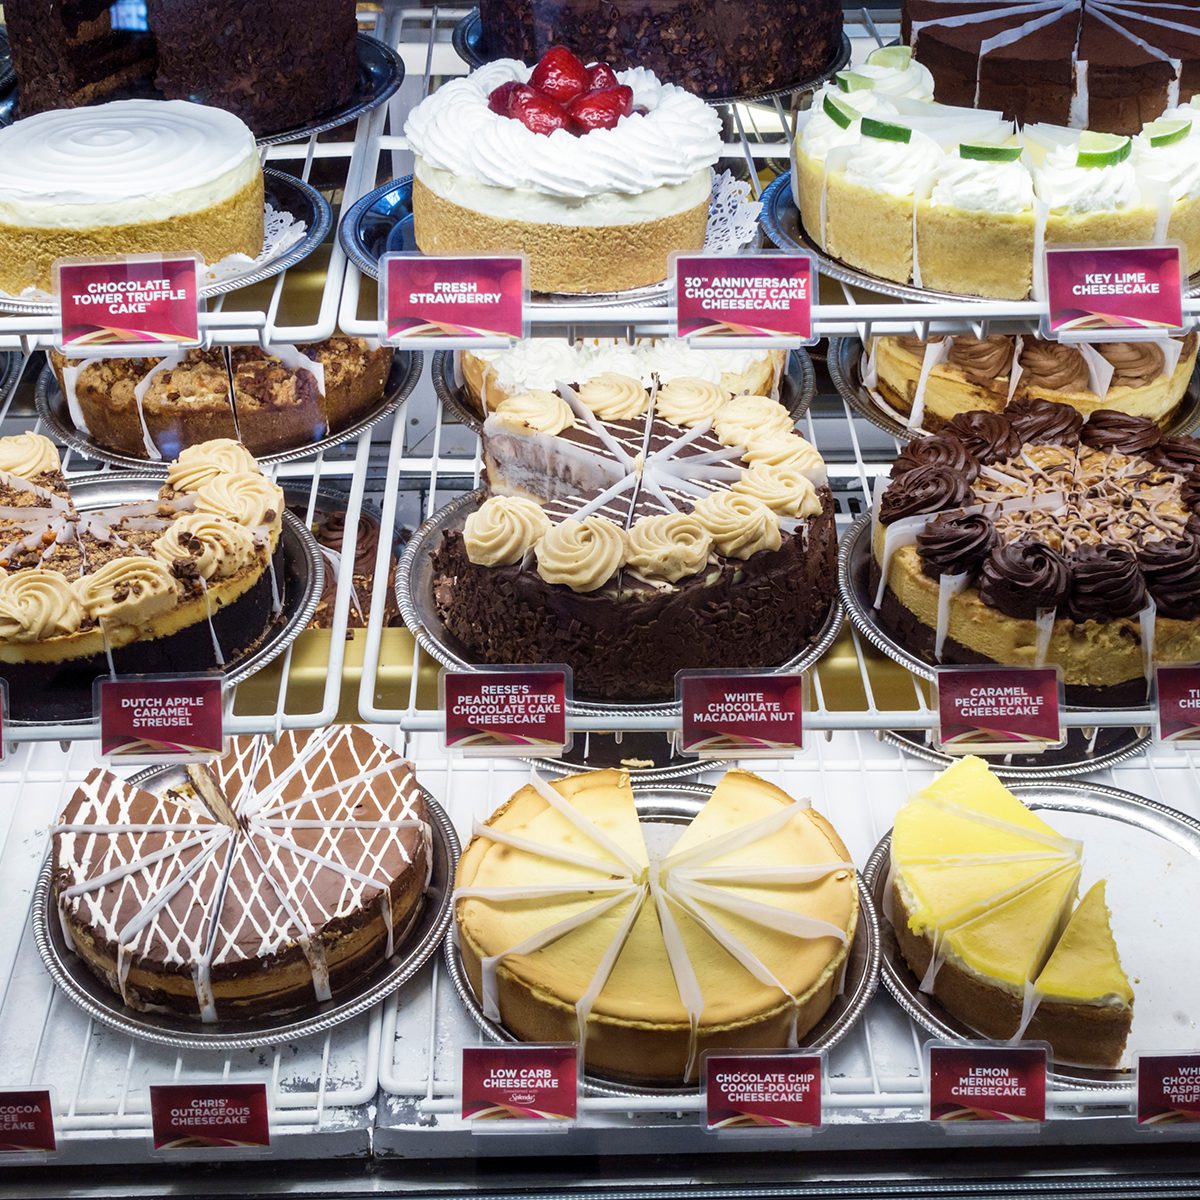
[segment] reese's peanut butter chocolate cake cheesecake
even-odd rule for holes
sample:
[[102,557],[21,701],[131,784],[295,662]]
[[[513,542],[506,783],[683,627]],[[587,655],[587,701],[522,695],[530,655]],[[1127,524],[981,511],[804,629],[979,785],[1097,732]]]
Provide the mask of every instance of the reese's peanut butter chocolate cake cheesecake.
[[217,439],[185,450],[173,464],[156,498],[106,507],[76,507],[53,443],[40,435],[29,433],[0,439],[0,675],[9,684],[10,715],[21,720],[69,719],[90,714],[92,680],[110,672],[183,672],[216,668],[261,640],[279,608],[284,584],[281,541],[283,492],[259,470],[252,456],[237,442]]

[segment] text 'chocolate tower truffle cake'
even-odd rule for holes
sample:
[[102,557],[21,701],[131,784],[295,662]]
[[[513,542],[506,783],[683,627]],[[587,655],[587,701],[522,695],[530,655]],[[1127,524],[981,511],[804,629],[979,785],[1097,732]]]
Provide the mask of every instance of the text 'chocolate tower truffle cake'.
[[283,733],[276,743],[264,738],[235,738],[227,755],[210,766],[188,767],[188,783],[153,792],[96,769],[69,801],[52,833],[52,891],[64,937],[90,970],[132,1009],[175,1013],[207,1023],[280,1013],[335,998],[394,954],[420,911],[432,864],[428,809],[409,763],[360,727]]

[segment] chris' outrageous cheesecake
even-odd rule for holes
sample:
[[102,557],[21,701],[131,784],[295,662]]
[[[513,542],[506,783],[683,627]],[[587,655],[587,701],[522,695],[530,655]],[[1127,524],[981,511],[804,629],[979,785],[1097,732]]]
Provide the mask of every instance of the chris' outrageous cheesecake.
[[879,622],[911,651],[931,663],[1057,664],[1062,669],[1068,702],[1079,704],[1144,704],[1154,665],[1200,661],[1200,441],[1164,435],[1153,421],[1101,409],[1085,421],[1072,407],[1039,400],[1024,400],[999,413],[970,411],[951,420],[938,434],[913,440],[901,453],[874,509],[870,582]]
[[90,970],[132,1009],[169,1011],[210,1022],[272,1014],[329,1000],[392,956],[420,907],[431,869],[429,815],[411,765],[361,728],[345,726],[312,732],[284,732],[278,740],[239,738],[213,766],[188,767],[188,784],[151,792],[97,769],[90,774],[61,813],[52,838],[52,892],[65,937]]
[[1133,994],[1113,937],[1103,881],[1095,883],[1076,907],[1082,846],[1060,835],[1003,787],[978,757],[959,760],[899,811],[891,837],[891,920],[901,952],[925,991],[933,994],[950,1013],[986,1037],[1048,1040],[1056,1063],[1115,1067],[1121,1060],[1133,1018]]
[[890,337],[873,338],[862,366],[862,385],[875,392],[913,428],[935,431],[959,414],[976,410],[1002,412],[1011,404],[1034,399],[1066,404],[1087,416],[1100,409],[1118,411],[1167,425],[1185,398],[1196,364],[1198,338],[1193,332],[1185,337],[1132,342],[1113,341],[1079,346],[1041,339],[1030,335],[951,336],[930,338]]
[[0,130],[0,289],[15,295],[28,288],[51,290],[53,261],[61,257],[196,252],[209,264],[236,252],[256,259],[263,249],[263,179],[254,135],[235,115],[184,101],[127,100],[81,109],[65,109],[39,113]]
[[282,491],[259,471],[253,457],[236,442],[216,440],[185,450],[171,466],[157,499],[109,506],[76,507],[53,444],[38,434],[0,438],[0,677],[8,681],[11,716],[26,720],[73,718],[90,713],[92,680],[109,673],[189,672],[219,667],[260,640],[280,608],[284,585],[280,540],[283,508]]
[[415,155],[413,203],[415,239],[420,249],[431,254],[524,253],[528,256],[530,285],[535,291],[577,293],[617,291],[665,280],[670,252],[702,249],[705,240],[714,166],[721,152],[720,118],[698,98],[642,68],[616,72],[604,62],[587,67],[561,46],[554,48],[533,68],[513,60],[496,61],[440,88],[411,111],[404,132]]
[[457,938],[468,977],[483,1010],[523,1041],[578,1042],[588,1071],[648,1083],[694,1080],[700,1054],[707,1049],[795,1047],[821,1019],[836,995],[858,917],[856,876],[846,848],[831,825],[807,805],[753,774],[730,770],[672,845],[665,836],[679,828],[641,821],[626,771],[604,770],[548,782],[536,776],[477,829],[458,866],[454,899]]
[[784,406],[766,396],[731,396],[719,385],[692,378],[648,390],[635,378],[608,373],[560,394],[540,391],[507,398],[486,418],[482,438],[489,493],[460,528],[448,528],[433,555],[433,597],[447,629],[478,661],[501,663],[567,663],[573,668],[576,695],[607,700],[667,700],[673,696],[676,672],[690,668],[777,666],[803,651],[826,620],[832,598],[835,553],[834,508],[822,457],[796,430]]

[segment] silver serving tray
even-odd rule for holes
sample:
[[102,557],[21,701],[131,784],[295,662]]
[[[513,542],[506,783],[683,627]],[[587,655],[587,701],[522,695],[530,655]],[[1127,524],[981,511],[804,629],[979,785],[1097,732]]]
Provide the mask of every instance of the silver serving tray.
[[[714,106],[767,101],[813,90],[831,78],[849,62],[851,55],[851,44],[848,36],[843,31],[839,46],[830,63],[819,73],[788,86],[770,91],[740,96],[705,98],[706,103]],[[479,9],[475,8],[459,21],[452,32],[452,43],[457,54],[472,68],[477,68],[492,60],[485,56],[481,49],[482,23]]]
[[[435,513],[420,526],[410,539],[399,561],[396,578],[396,595],[402,618],[422,649],[445,667],[455,670],[471,670],[489,665],[467,657],[470,652],[446,630],[433,601],[432,557],[446,530],[462,528],[466,519],[486,498],[486,489],[481,488],[456,498]],[[680,706],[673,701],[616,703],[582,698],[568,704],[568,713],[573,716],[588,716],[624,714],[675,720],[680,716]],[[812,666],[836,640],[842,624],[842,609],[835,598],[821,628],[808,648],[785,662],[765,670],[770,674],[800,673]]]
[[5,29],[0,26],[0,90],[7,89],[15,78],[15,73],[12,67],[10,45]]
[[20,353],[13,351],[0,352],[0,405],[4,404],[15,390],[18,384],[22,374],[23,357]]
[[[911,429],[900,414],[890,408],[882,398],[864,386],[862,382],[863,344],[857,337],[829,338],[827,366],[835,388],[851,409],[885,432],[905,442],[933,432],[923,428]],[[1179,436],[1191,434],[1200,426],[1200,363],[1195,368],[1181,403],[1164,428],[1165,436]]]
[[[284,576],[280,583],[282,608],[260,643],[246,652],[232,656],[219,674],[227,688],[240,683],[264,668],[282,654],[308,625],[318,605],[324,584],[324,567],[319,547],[311,533],[296,516],[284,509],[280,543],[283,550]],[[80,512],[157,498],[163,477],[143,472],[104,473],[75,476],[70,481],[71,496]],[[77,717],[55,719],[54,725],[90,725],[94,719],[89,695],[86,712]],[[9,717],[8,724],[30,728],[41,722],[19,720]]]
[[[859,912],[855,935],[847,959],[842,989],[821,1021],[806,1035],[805,1050],[830,1050],[846,1036],[865,1011],[878,986],[881,958],[881,932],[875,901],[858,872]],[[644,822],[688,825],[711,795],[714,788],[697,785],[651,786],[634,787],[636,810]],[[502,1025],[486,1017],[466,974],[458,947],[456,930],[445,939],[444,956],[448,976],[468,1013],[489,1041],[514,1043],[519,1040]],[[657,1086],[641,1086],[585,1072],[582,1078],[586,1094],[622,1098],[644,1097],[659,1098],[667,1105],[670,1101],[695,1097],[699,1085],[678,1083]]]
[[[435,392],[443,407],[461,423],[478,433],[482,432],[482,420],[473,407],[466,387],[456,382],[455,351],[436,351],[432,357],[431,376]],[[780,381],[780,401],[789,411],[795,423],[807,412],[816,394],[815,369],[810,355],[804,349],[795,349],[789,352],[785,369]]]
[[[811,253],[816,260],[821,274],[842,283],[863,288],[876,293],[912,301],[949,301],[988,302],[990,298],[966,293],[954,293],[919,287],[878,276],[853,267],[831,256],[818,245],[803,226],[799,211],[793,199],[790,171],[774,179],[760,197],[763,207],[760,220],[767,237],[780,249]],[[1187,296],[1200,295],[1200,272],[1191,276],[1184,290]]]
[[[263,172],[265,199],[276,211],[286,211],[306,226],[304,238],[286,250],[264,261],[248,264],[243,271],[221,281],[201,284],[200,293],[202,300],[223,295],[277,276],[306,258],[322,243],[332,224],[331,209],[324,196],[308,183],[275,168],[265,168]],[[56,316],[56,302],[23,298],[0,292],[0,312],[28,316]]]
[[[1163,805],[1122,790],[1090,783],[1048,781],[1041,783],[1013,784],[1011,790],[1031,809],[1048,813],[1073,812],[1109,819],[1151,832],[1200,860],[1200,823]],[[920,991],[919,982],[900,953],[890,921],[885,916],[880,925],[883,983],[909,1017],[934,1037],[952,1040],[978,1039],[980,1034],[947,1012],[934,996]],[[1090,1068],[1051,1062],[1050,1079],[1064,1087],[1107,1090],[1128,1089],[1135,1076],[1132,1069]],[[878,913],[886,913],[885,896],[889,876],[891,831],[880,840],[863,872],[862,881],[869,890]]]
[[[420,377],[423,357],[420,352],[396,350],[383,395],[374,406],[349,425],[318,440],[285,450],[255,456],[260,465],[280,464],[311,457],[356,438],[391,415],[411,393]],[[39,376],[35,389],[35,403],[38,414],[52,436],[87,459],[122,467],[128,467],[165,476],[170,465],[166,459],[154,460],[121,453],[104,446],[74,425],[65,396],[48,361]],[[0,379],[0,400],[4,399],[3,384]]]
[[[450,921],[453,878],[460,847],[453,825],[436,801],[422,788],[432,831],[432,873],[424,901],[409,926],[396,953],[351,988],[339,993],[335,998],[278,1016],[243,1020],[222,1020],[210,1025],[177,1014],[139,1011],[126,1007],[66,945],[51,893],[52,857],[49,853],[36,882],[32,904],[32,927],[37,948],[55,985],[91,1018],[134,1038],[179,1050],[235,1051],[282,1044],[322,1034],[365,1012],[410,980],[436,951]],[[181,766],[149,769],[132,777],[129,781],[156,792],[181,784],[187,778]]]

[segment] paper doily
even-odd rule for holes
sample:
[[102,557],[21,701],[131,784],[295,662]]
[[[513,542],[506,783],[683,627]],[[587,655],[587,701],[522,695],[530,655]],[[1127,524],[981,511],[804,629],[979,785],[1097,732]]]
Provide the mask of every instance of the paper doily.
[[734,253],[752,244],[759,231],[759,217],[763,207],[760,201],[751,199],[751,184],[736,179],[728,170],[714,178],[709,216],[704,249],[706,253]]

